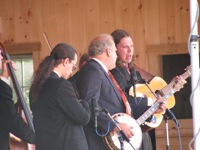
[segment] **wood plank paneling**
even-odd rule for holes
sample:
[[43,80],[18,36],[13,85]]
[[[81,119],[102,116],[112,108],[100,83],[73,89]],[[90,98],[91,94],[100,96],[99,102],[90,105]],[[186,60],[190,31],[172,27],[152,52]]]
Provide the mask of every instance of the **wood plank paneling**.
[[[68,35],[70,39],[69,43],[75,48],[78,50],[76,51],[85,51],[86,43],[86,32],[84,32],[86,27],[85,20],[85,5],[84,1],[79,1],[77,2],[72,0],[68,3],[71,4],[67,7],[69,7],[70,17],[68,21],[70,22],[70,27],[68,28],[72,30],[69,30],[69,35]],[[57,21],[59,21],[58,19]],[[81,12],[83,13],[80,13]],[[78,35],[80,36],[77,36]]]
[[[135,53],[136,58],[135,63],[142,68],[157,76],[162,76],[162,55],[187,53],[187,42],[190,28],[189,9],[189,0],[27,0],[0,0],[0,16],[2,19],[2,33],[0,33],[0,41],[5,44],[22,43],[33,43],[38,40],[41,44],[41,52],[33,52],[34,57],[38,59],[34,63],[36,68],[42,58],[49,54],[50,50],[44,38],[43,33],[46,32],[48,36],[51,45],[54,46],[60,42],[65,42],[71,45],[77,50],[80,55],[87,51],[87,47],[92,38],[98,34],[105,33],[110,33],[114,30],[119,28],[124,29],[131,33],[134,41]],[[16,53],[20,53],[23,52],[23,48],[21,49],[16,49]],[[184,137],[185,142],[188,142],[188,138]],[[163,141],[162,136],[157,139]],[[165,147],[159,148],[157,149],[165,149]]]
[[160,40],[159,29],[160,25],[159,24],[159,15],[160,11],[159,6],[159,1],[157,0],[146,0],[144,4],[145,10],[145,15],[144,13],[145,21],[145,36],[146,44],[160,44]]
[[28,0],[30,1],[23,0],[17,1],[9,0],[5,1],[1,0],[0,10],[2,19],[2,34],[0,35],[0,39],[3,43],[40,41],[42,49],[41,58],[48,54],[49,50],[43,36],[43,32],[47,32],[51,45],[54,46],[59,42],[66,42],[72,45],[81,53],[86,51],[89,41],[98,34],[103,33],[109,33],[118,28],[124,29],[130,32],[134,38],[135,48],[135,54],[139,57],[134,61],[144,69],[149,70],[146,52],[146,45],[151,45],[156,44],[156,45],[179,41],[179,43],[187,41],[187,36],[189,31],[188,0],[161,0],[163,1],[155,0],[138,0],[134,1],[130,0],[54,0]]
[[[189,143],[192,138],[193,130],[193,126],[192,119],[180,119],[178,121],[180,125],[179,129],[180,131],[181,138],[182,150],[188,150],[188,147]],[[180,149],[180,143],[178,137],[178,130],[176,124],[171,120],[169,120],[167,121],[168,125],[169,143],[169,146],[171,150],[176,150]],[[167,135],[166,134],[166,125],[164,119],[160,126],[156,129],[156,135],[157,139],[156,143],[157,147],[158,150],[165,150],[167,145],[166,140]]]
[[114,0],[108,0],[110,1],[105,0],[101,0],[100,3],[100,29],[101,33],[111,33],[113,29],[113,26],[115,22],[115,17],[113,17],[115,14],[114,7],[113,3],[114,5]]
[[168,0],[162,0],[164,1],[160,1],[159,4],[160,11],[159,14],[159,21],[160,27],[159,31],[160,37],[160,44],[165,43],[166,43],[167,40],[168,42],[167,30],[168,32],[167,27],[167,6],[166,8],[167,4],[166,5],[167,1]]
[[175,21],[174,19],[175,23],[174,26],[175,32],[174,36],[175,38],[175,42],[178,43],[183,42],[188,38],[189,34],[190,26],[189,27],[190,23],[189,16],[190,15],[189,8],[189,1],[186,1],[178,0],[174,2],[174,6],[175,12],[174,11]]
[[85,1],[86,5],[85,4],[86,8],[86,28],[85,33],[86,31],[86,35],[87,41],[86,39],[87,45],[91,40],[93,37],[100,33],[101,33],[100,30],[100,10],[99,5],[100,7],[100,1],[98,0],[87,0]]

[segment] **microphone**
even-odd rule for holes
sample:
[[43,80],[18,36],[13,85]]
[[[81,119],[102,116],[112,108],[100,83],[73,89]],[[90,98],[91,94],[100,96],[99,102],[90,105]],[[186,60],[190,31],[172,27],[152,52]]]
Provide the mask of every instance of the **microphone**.
[[133,84],[133,88],[134,98],[136,102],[136,83],[138,83],[138,79],[137,76],[136,71],[133,67],[129,69],[130,73],[130,82],[132,86]]
[[136,75],[136,70],[133,68],[131,68],[129,69],[130,73],[130,80],[131,84],[135,85],[138,81],[137,74]]
[[97,129],[97,117],[99,114],[99,109],[97,100],[94,98],[93,98],[92,102],[93,106],[92,104],[93,110],[93,111],[95,119],[95,129]]
[[145,79],[142,78],[139,72],[138,74],[135,69],[133,68],[134,67],[130,68],[129,72],[130,70],[130,80],[131,84],[135,85],[137,83],[141,84],[145,84],[146,83]]

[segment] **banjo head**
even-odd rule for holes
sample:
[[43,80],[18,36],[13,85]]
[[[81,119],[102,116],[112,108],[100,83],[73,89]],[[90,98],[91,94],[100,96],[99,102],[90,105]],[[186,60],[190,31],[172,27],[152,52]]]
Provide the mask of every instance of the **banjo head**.
[[[112,116],[114,120],[118,121],[120,123],[125,123],[133,127],[134,136],[130,139],[130,143],[129,143],[125,141],[123,142],[124,144],[125,150],[133,150],[133,147],[137,150],[140,148],[142,141],[142,132],[140,127],[136,121],[135,119],[128,115],[124,113],[117,113]],[[104,137],[104,141],[106,145],[109,150],[121,150],[121,145],[119,139],[119,135],[114,131],[112,132],[110,132],[110,134],[108,136]]]

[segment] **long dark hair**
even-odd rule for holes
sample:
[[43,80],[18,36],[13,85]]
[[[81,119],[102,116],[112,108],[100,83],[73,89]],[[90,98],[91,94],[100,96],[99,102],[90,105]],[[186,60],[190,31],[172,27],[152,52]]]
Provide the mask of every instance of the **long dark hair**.
[[[118,30],[114,30],[111,34],[114,40],[115,45],[117,48],[117,46],[120,42],[121,39],[125,37],[131,37],[131,35],[126,31],[122,29],[116,29]],[[118,57],[116,62],[116,66],[119,67],[124,67],[124,62],[121,61],[119,57]],[[133,65],[134,67],[133,59],[132,62],[128,64],[128,65],[130,69]]]
[[71,60],[73,60],[75,56],[75,53],[77,53],[74,48],[67,44],[63,43],[58,43],[53,49],[49,56],[46,56],[42,62],[39,65],[35,73],[34,72],[33,80],[32,84],[31,84],[29,96],[31,102],[35,102],[36,101],[39,94],[39,92],[41,88],[46,80],[50,75],[53,70],[53,68],[60,64],[61,63],[63,59],[68,58]]

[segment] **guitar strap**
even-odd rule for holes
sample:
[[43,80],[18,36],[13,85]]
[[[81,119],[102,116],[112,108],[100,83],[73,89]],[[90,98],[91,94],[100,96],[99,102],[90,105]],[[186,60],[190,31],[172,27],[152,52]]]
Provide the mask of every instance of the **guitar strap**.
[[124,103],[126,109],[126,113],[131,116],[131,108],[127,99],[124,93],[118,84],[114,77],[111,73],[111,72],[108,71],[108,75],[109,75],[114,84],[117,88],[121,96]]

